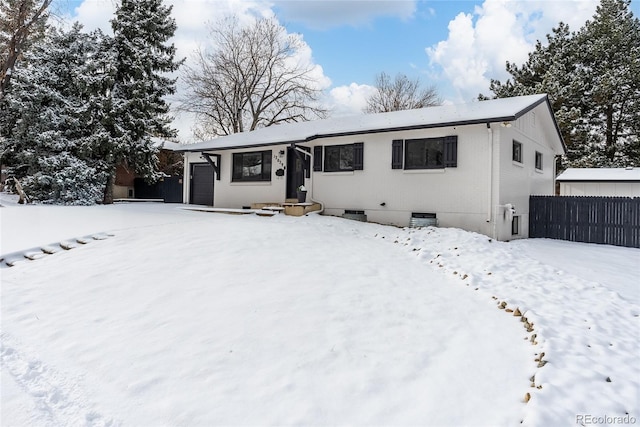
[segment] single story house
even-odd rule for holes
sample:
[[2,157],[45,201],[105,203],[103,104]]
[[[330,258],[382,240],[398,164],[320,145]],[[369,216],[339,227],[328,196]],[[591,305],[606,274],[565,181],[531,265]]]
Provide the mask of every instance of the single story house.
[[555,156],[564,154],[566,149],[547,96],[540,94],[394,112],[344,117],[279,125],[222,137],[181,147],[185,155],[183,200],[187,203],[208,205],[221,208],[243,208],[259,202],[281,202],[294,197],[299,186],[304,184],[312,201],[320,204],[324,213],[329,215],[364,214],[369,221],[404,226],[424,218],[436,221],[440,226],[461,228],[503,240],[528,236],[528,211],[529,195],[554,195]]
[[640,168],[627,167],[629,168],[570,168],[561,173],[556,179],[559,184],[560,196],[593,196],[640,197]]

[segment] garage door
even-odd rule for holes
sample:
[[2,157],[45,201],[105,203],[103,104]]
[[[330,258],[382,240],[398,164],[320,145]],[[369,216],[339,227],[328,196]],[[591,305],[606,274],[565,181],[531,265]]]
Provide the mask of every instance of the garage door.
[[191,184],[190,203],[193,204],[213,206],[214,182],[214,168],[208,163],[197,163],[191,165]]

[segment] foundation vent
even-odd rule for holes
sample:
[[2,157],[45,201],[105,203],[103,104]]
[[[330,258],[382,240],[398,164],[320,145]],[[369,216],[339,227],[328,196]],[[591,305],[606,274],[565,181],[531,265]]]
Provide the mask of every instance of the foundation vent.
[[423,213],[413,212],[411,216],[410,223],[410,227],[425,227],[432,226],[437,227],[438,223],[435,213]]

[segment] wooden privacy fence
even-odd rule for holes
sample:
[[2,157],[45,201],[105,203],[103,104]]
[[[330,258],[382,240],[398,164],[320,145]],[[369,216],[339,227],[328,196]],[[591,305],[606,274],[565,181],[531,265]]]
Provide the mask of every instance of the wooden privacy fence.
[[640,248],[640,197],[631,198],[627,197],[586,197],[564,196],[531,196],[529,211],[529,238],[546,238]]

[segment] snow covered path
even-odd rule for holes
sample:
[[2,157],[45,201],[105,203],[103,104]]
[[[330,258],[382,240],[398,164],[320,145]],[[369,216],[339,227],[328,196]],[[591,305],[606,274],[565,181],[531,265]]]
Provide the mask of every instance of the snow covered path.
[[41,425],[372,425],[515,425],[521,421],[525,407],[523,400],[533,368],[534,350],[519,322],[507,318],[481,297],[400,250],[373,238],[370,231],[383,227],[329,218],[267,218],[173,211],[169,224],[120,230],[112,238],[2,270],[2,318],[3,414],[28,414],[29,423]]
[[518,309],[532,326],[529,339],[534,341],[543,362],[536,371],[523,424],[541,426],[579,424],[594,419],[610,421],[595,424],[632,424],[640,420],[640,312],[638,278],[640,274],[640,250],[636,249],[538,239],[516,241],[508,243],[492,241],[485,236],[454,229],[404,230],[390,230],[378,236],[390,241],[401,243],[418,258],[454,276],[467,276],[466,282],[473,289],[504,306],[505,311]]
[[[495,242],[484,236],[453,229],[403,229],[316,216],[302,218],[239,216],[184,211],[168,205],[147,204],[84,208],[18,206],[0,209],[3,245],[18,250],[59,239],[110,231],[114,237],[0,270],[2,393],[0,423],[51,425],[345,425],[523,425],[536,426],[594,424],[588,420],[640,419],[640,301],[637,279],[640,272],[640,250],[542,240]],[[22,237],[5,226],[33,222],[35,212],[46,220]],[[55,231],[47,226],[55,218]]]

